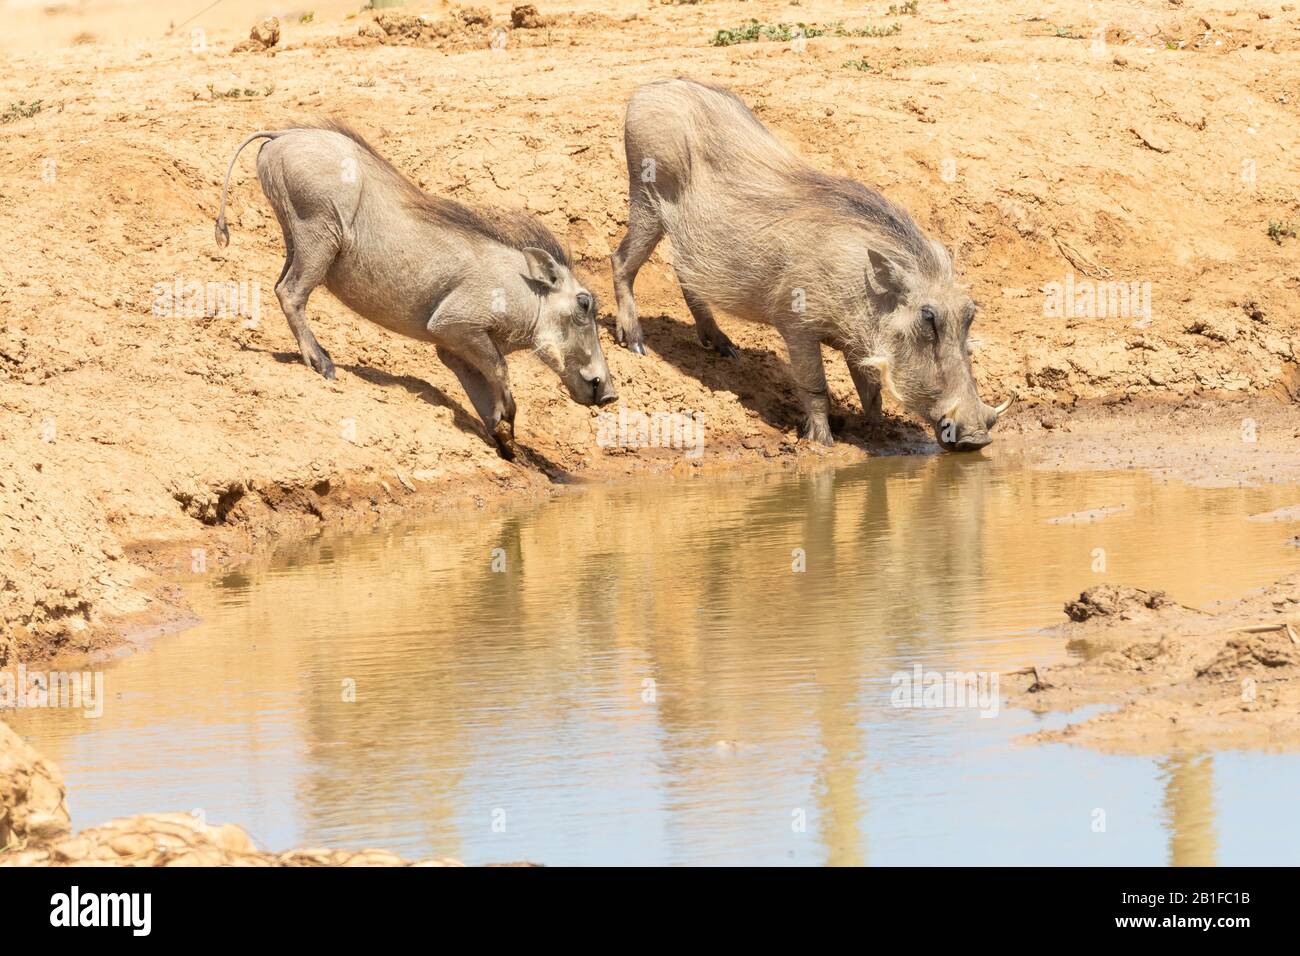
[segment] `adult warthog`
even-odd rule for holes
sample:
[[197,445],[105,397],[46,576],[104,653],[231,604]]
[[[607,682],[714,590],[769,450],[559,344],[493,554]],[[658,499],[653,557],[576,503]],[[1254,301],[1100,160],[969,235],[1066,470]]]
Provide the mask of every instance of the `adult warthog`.
[[980,401],[972,375],[966,339],[977,308],[955,278],[952,258],[942,245],[927,238],[904,209],[855,181],[815,171],[780,143],[738,97],[725,90],[682,79],[649,83],[635,91],[626,110],[625,141],[630,190],[628,232],[611,258],[618,307],[617,338],[634,352],[645,352],[632,289],[636,274],[665,233],[672,245],[672,263],[702,343],[729,357],[738,353],[714,320],[713,308],[775,326],[784,338],[806,414],[805,436],[830,445],[829,402],[821,351],[823,343],[843,351],[866,415],[879,416],[881,381],[904,407],[925,418],[947,450],[974,450],[990,443],[989,430],[1010,403],[994,408]]
[[353,131],[337,123],[323,125],[253,133],[239,145],[229,165],[215,228],[219,245],[230,241],[224,214],[230,177],[240,151],[256,139],[270,140],[257,154],[258,177],[283,231],[287,257],[275,290],[306,365],[330,379],[336,377],[333,363],[308,326],[304,308],[313,289],[322,284],[356,313],[390,330],[434,344],[442,361],[455,373],[503,457],[515,457],[514,423],[516,406],[509,387],[505,353],[530,347],[557,373],[576,403],[606,404],[617,399],[599,341],[595,297],[575,277],[567,253],[541,223],[523,212],[477,210],[422,192]]

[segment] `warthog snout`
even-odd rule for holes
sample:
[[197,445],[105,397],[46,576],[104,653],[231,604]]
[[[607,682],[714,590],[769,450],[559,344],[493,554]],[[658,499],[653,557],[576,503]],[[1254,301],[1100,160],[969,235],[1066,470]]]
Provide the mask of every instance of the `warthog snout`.
[[992,443],[990,432],[998,420],[1011,406],[1013,399],[1009,398],[997,406],[990,406],[980,401],[978,420],[973,423],[963,418],[957,408],[941,419],[935,427],[936,440],[946,451],[961,452],[976,451]]
[[593,403],[598,406],[603,406],[617,401],[618,397],[607,372],[605,376],[592,378],[587,380],[592,389]]
[[992,442],[992,438],[986,430],[982,430],[961,435],[955,442],[946,443],[940,438],[940,443],[946,450],[956,452],[966,452],[979,450]]

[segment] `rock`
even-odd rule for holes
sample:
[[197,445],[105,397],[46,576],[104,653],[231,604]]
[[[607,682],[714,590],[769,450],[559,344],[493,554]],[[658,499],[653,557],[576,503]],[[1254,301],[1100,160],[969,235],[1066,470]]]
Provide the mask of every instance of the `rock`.
[[[47,840],[25,839],[26,845],[7,853],[0,852],[0,866],[69,865],[171,866],[406,866],[412,863],[389,851],[368,849],[357,851],[312,849],[273,853],[258,850],[249,836],[236,825],[210,826],[189,813],[159,813],[118,819],[72,836],[67,835],[66,814],[61,832],[53,832]],[[420,862],[426,866],[460,866],[458,860],[432,859]]]
[[280,37],[280,25],[277,18],[271,17],[254,26],[250,34],[250,39],[257,41],[265,47],[276,46]]
[[280,37],[280,23],[274,16],[261,21],[252,28],[249,39],[241,42],[232,48],[232,52],[238,53],[247,52],[262,52],[276,46]]
[[72,835],[61,773],[0,719],[0,866],[79,866],[92,865],[143,866],[462,866],[454,859],[427,859],[415,864],[390,851],[375,849],[356,850],[301,849],[278,853],[259,850],[247,833],[235,825],[207,825],[202,819],[187,813],[146,814],[114,820]]
[[513,27],[519,29],[538,29],[547,25],[547,20],[540,15],[536,7],[531,4],[519,4],[512,7],[511,14],[511,22]]
[[59,770],[32,748],[0,719],[0,850],[8,846],[54,839],[68,835],[70,828],[70,817],[66,806],[64,784]]

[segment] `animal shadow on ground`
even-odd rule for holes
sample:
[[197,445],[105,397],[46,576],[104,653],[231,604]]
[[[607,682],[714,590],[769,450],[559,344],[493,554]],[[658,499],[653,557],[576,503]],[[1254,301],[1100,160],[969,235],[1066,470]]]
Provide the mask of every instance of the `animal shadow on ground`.
[[[787,357],[767,348],[737,345],[741,356],[729,360],[699,342],[694,325],[661,313],[640,316],[650,354],[640,361],[662,359],[711,390],[733,392],[744,407],[757,413],[767,424],[781,431],[801,430],[804,414],[793,383]],[[886,413],[880,422],[870,422],[863,415],[855,397],[851,405],[834,408],[830,417],[834,438],[875,454],[915,454],[935,452],[939,448],[927,431],[911,420]],[[606,315],[604,323],[612,343],[614,336],[614,318]],[[828,375],[832,363],[845,361],[835,352],[827,355]]]
[[[382,387],[399,387],[431,405],[445,407],[452,411],[454,424],[460,431],[478,435],[491,450],[496,451],[496,445],[479,419],[441,389],[416,376],[396,374],[362,365],[336,364],[336,368],[347,372],[368,383]],[[516,462],[541,472],[554,483],[566,483],[576,479],[568,472],[541,453],[516,439],[519,455]],[[245,345],[246,350],[266,353],[282,365],[301,364],[301,354],[294,352],[276,352]]]

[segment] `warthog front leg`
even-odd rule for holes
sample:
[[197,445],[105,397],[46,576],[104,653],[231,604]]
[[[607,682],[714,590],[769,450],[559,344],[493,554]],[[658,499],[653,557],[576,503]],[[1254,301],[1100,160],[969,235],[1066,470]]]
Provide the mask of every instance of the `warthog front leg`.
[[829,422],[830,404],[819,338],[806,330],[797,328],[792,330],[780,329],[789,353],[793,377],[801,398],[806,417],[802,437],[828,445],[834,445]]
[[504,358],[488,336],[481,332],[455,332],[440,328],[438,353],[440,358],[456,375],[495,444],[501,457],[513,461],[517,453],[514,432],[516,405],[508,385],[508,369]]
[[305,364],[328,379],[336,378],[334,365],[329,355],[316,340],[307,322],[305,307],[313,290],[323,282],[335,255],[334,245],[316,241],[301,243],[292,241],[286,231],[287,258],[275,291],[294,336]]
[[864,417],[870,422],[879,422],[882,417],[881,385],[879,372],[874,369],[860,367],[846,354],[846,361],[863,408]]
[[633,293],[633,286],[638,272],[653,251],[663,234],[662,223],[653,208],[646,203],[637,201],[635,194],[630,204],[628,230],[619,246],[611,256],[615,296],[618,310],[616,332],[617,341],[634,353],[645,354],[644,341]]

